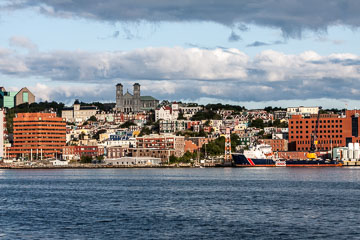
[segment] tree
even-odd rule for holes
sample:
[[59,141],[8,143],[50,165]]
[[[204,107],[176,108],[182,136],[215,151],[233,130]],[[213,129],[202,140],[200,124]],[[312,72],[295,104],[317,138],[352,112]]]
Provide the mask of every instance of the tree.
[[137,125],[131,121],[127,121],[119,126],[121,127],[119,128],[129,128],[130,126]]
[[146,126],[142,128],[139,134],[139,137],[146,135],[150,135],[151,134],[151,130],[147,127]]
[[178,116],[177,120],[186,120],[186,118],[185,118],[183,113],[181,111]]
[[104,156],[102,155],[98,155],[100,156],[96,156],[96,159],[98,163],[102,163],[104,159]]
[[223,118],[220,115],[211,110],[206,110],[204,111],[200,111],[193,115],[191,119],[191,120],[195,121],[208,120],[220,120]]
[[97,121],[97,119],[94,115],[92,116],[87,120],[95,122]]
[[258,119],[253,120],[250,122],[250,126],[253,127],[259,128],[262,129],[264,128],[264,121],[262,119],[258,118]]

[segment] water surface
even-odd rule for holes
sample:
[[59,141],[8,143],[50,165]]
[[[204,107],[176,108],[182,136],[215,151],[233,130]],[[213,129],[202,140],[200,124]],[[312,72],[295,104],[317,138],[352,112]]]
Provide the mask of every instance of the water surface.
[[106,169],[22,170],[0,170],[0,239],[190,239],[341,239],[354,239],[360,237],[360,168],[220,168],[212,169]]

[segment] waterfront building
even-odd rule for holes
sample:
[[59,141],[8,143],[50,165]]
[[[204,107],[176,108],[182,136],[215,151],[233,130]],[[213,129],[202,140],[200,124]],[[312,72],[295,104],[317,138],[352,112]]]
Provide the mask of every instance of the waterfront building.
[[169,149],[151,148],[131,148],[127,150],[132,157],[145,157],[160,158],[162,163],[167,163],[172,155],[176,156],[175,151],[174,149]]
[[[360,141],[359,111],[360,110],[347,110],[345,115],[331,114],[320,114],[317,135],[317,150],[329,150],[335,147],[344,147],[348,145],[348,143],[355,143]],[[299,115],[293,115],[289,120],[289,151],[306,151],[310,150],[311,142],[311,134],[316,132],[315,131],[317,119],[317,114],[306,117]]]
[[80,156],[86,156],[95,157],[99,155],[99,151],[98,146],[64,146],[63,149],[63,159],[68,160],[78,160],[82,157]]
[[66,142],[66,125],[65,121],[54,113],[18,113],[13,120],[13,126],[14,130],[13,135],[13,145],[9,150],[10,157],[19,157],[26,158],[29,160],[59,157]]
[[104,160],[105,164],[110,165],[152,165],[159,165],[161,164],[161,160],[160,158],[150,157],[121,157],[123,158],[107,159]]
[[106,157],[109,158],[115,159],[124,157],[126,152],[127,152],[127,148],[125,148],[118,146],[114,146],[110,147],[107,147],[106,150]]
[[273,151],[287,151],[288,149],[288,141],[284,139],[264,139],[260,141],[262,141],[266,144],[271,146]]
[[0,109],[0,161],[4,156],[4,141],[5,133],[4,135],[5,131],[5,114],[3,109]]
[[76,100],[73,105],[74,106],[70,107],[63,108],[62,113],[62,118],[66,119],[67,122],[76,122],[80,123],[85,121],[89,119],[91,116],[95,116],[97,112],[98,111],[96,106],[81,106],[81,105],[78,100]]
[[141,96],[140,89],[140,84],[136,82],[133,86],[133,94],[131,94],[127,91],[124,95],[123,92],[123,85],[120,83],[116,85],[116,110],[122,112],[136,112],[154,110],[159,104],[159,100],[155,99],[154,97],[148,96]]
[[152,134],[150,135],[136,138],[136,144],[137,148],[152,149],[169,149],[174,150],[174,154],[176,157],[180,157],[184,155],[185,140],[183,136],[167,135],[162,135]]

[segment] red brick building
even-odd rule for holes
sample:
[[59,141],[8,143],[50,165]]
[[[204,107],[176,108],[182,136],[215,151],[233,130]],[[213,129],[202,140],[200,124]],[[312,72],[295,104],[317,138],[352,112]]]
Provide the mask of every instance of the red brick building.
[[288,149],[288,141],[284,139],[263,139],[262,141],[266,144],[271,146],[273,151],[287,151]]
[[146,148],[159,149],[174,150],[174,154],[176,157],[180,157],[184,155],[185,140],[183,136],[165,135],[161,135],[153,134],[148,136],[138,137],[136,139],[136,144],[137,148],[143,148],[148,149]]
[[31,160],[56,157],[61,154],[66,142],[66,123],[61,117],[57,117],[55,113],[18,113],[13,120],[14,132],[13,131],[14,141],[13,145],[8,151],[10,157],[23,157]]
[[[360,111],[354,110],[347,110],[345,117],[337,114],[320,114],[319,123],[318,122],[317,141],[318,141],[317,148],[320,151],[329,150],[334,147],[346,146],[350,142],[359,142],[360,138],[359,117]],[[316,132],[315,131],[317,119],[317,115],[312,115],[309,117],[303,117],[300,115],[293,115],[289,122],[289,151],[309,151],[311,144],[311,134]]]

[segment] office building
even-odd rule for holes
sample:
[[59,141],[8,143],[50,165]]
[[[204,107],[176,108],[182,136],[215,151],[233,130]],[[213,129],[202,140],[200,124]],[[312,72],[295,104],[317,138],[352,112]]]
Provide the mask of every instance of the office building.
[[30,160],[59,157],[66,142],[66,125],[65,121],[54,113],[18,113],[13,120],[13,124],[14,130],[13,135],[14,141],[13,145],[9,150],[10,157],[15,157]]

